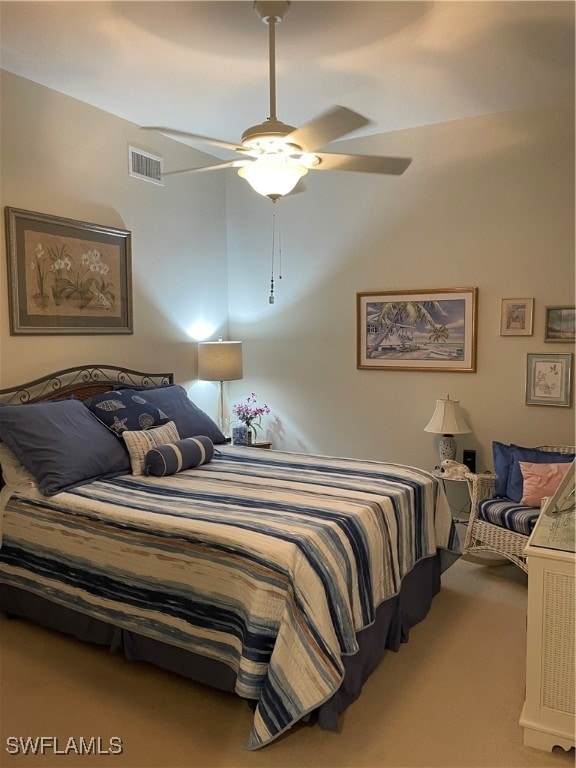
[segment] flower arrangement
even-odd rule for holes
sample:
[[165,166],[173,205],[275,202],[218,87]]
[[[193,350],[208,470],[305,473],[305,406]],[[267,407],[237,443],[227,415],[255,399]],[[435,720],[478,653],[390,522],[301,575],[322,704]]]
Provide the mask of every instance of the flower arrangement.
[[253,392],[244,402],[233,405],[233,412],[240,421],[244,423],[249,430],[253,428],[255,431],[261,427],[261,417],[269,413],[271,409],[265,404],[261,405],[257,405],[257,395]]
[[110,310],[114,307],[115,296],[112,291],[113,285],[108,279],[109,267],[101,258],[100,252],[96,249],[88,251],[81,256],[81,267],[77,264],[66,243],[60,245],[56,239],[53,244],[49,245],[38,242],[34,251],[34,261],[30,264],[35,274],[38,290],[33,297],[38,306],[45,309],[51,301],[48,291],[48,278],[52,277],[52,298],[57,306],[67,302],[83,310],[87,307]]

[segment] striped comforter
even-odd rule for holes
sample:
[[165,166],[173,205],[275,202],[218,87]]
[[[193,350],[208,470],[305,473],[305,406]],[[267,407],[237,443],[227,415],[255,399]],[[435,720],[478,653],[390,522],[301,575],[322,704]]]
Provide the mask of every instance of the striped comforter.
[[441,550],[456,551],[458,543],[442,488],[430,473],[406,466],[225,446],[210,464],[161,479],[128,475],[95,482],[46,499],[33,489],[15,493],[6,505],[0,565],[0,580],[39,594],[68,607],[225,663],[236,672],[236,693],[257,702],[248,748],[254,749],[268,743],[334,694],[343,679],[343,656],[358,651],[356,633],[373,622],[378,604],[399,592],[402,579],[418,561]]

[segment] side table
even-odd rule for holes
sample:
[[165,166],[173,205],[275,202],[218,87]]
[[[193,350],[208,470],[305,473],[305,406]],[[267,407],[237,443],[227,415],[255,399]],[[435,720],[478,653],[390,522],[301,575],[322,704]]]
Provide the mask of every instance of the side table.
[[[451,512],[458,516],[453,519],[457,523],[467,524],[467,519],[463,519],[459,517],[460,514],[464,514],[468,515],[470,511],[470,504],[471,502],[470,491],[466,477],[452,477],[436,470],[432,471],[433,476],[442,481]],[[466,501],[460,506],[454,506],[450,501],[446,483],[464,483],[466,487]]]
[[252,448],[271,449],[272,445],[272,443],[270,442],[264,441],[262,442],[257,442],[247,443],[242,447]]

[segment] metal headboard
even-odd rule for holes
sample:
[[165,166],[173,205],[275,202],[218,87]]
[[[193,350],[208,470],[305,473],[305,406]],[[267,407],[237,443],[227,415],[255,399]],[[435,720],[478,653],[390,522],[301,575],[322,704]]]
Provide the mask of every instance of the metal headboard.
[[75,395],[82,399],[112,389],[114,385],[145,387],[149,388],[174,384],[173,373],[148,373],[120,367],[104,365],[87,365],[85,366],[68,368],[26,383],[17,387],[0,390],[0,402],[11,404],[22,404],[55,399]]

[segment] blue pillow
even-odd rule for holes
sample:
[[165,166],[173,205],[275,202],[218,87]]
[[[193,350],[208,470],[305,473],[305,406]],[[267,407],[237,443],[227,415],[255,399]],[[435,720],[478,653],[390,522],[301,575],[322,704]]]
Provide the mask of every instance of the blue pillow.
[[84,403],[102,424],[119,436],[123,431],[135,431],[152,428],[166,423],[170,420],[164,413],[146,399],[140,391],[126,389],[103,393],[87,398]]
[[91,412],[77,398],[19,405],[0,404],[0,437],[35,478],[42,493],[47,496],[105,477],[113,476],[130,471],[130,461],[128,453],[121,442],[93,416]]
[[165,414],[169,420],[174,422],[181,438],[203,435],[209,437],[214,444],[226,443],[226,438],[213,420],[189,399],[184,388],[178,385],[169,385],[162,387],[147,389],[143,394],[148,402],[153,404]]
[[506,497],[519,504],[523,496],[523,478],[519,463],[521,461],[541,464],[554,463],[571,463],[575,458],[575,454],[564,454],[552,451],[546,451],[535,448],[525,448],[511,444],[510,447],[510,463],[506,493]]
[[493,457],[494,471],[497,476],[495,491],[495,496],[503,498],[506,497],[506,493],[508,480],[510,461],[510,446],[493,440],[492,446],[493,452]]
[[173,443],[156,446],[147,452],[144,462],[144,475],[162,476],[171,475],[185,469],[192,468],[210,462],[214,454],[214,446],[210,438],[202,435],[177,441]]

